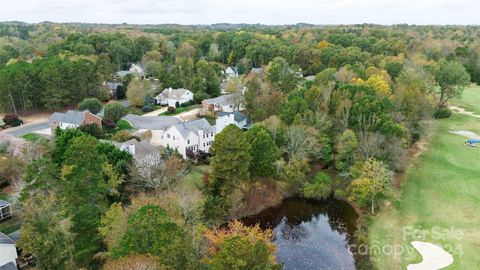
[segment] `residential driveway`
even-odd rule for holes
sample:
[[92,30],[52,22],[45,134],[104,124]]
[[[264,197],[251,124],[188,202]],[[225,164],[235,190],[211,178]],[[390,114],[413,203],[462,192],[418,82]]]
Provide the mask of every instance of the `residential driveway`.
[[176,124],[181,123],[180,119],[174,117],[164,116],[141,116],[129,114],[123,118],[123,119],[129,122],[133,127],[137,129],[156,130],[162,130]]
[[12,128],[2,131],[0,131],[0,133],[4,133],[12,135],[16,137],[20,137],[27,134],[36,132],[49,128],[48,122],[44,122],[28,124],[18,127]]

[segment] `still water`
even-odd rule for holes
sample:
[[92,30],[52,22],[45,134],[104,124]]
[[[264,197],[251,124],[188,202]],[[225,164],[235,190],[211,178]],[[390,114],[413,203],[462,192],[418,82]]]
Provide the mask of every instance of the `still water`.
[[273,230],[277,251],[277,259],[284,265],[284,269],[291,270],[317,270],[321,269],[344,270],[355,269],[355,259],[351,248],[354,243],[354,236],[358,216],[355,211],[348,203],[333,199],[325,201],[317,201],[298,198],[290,198],[283,201],[279,206],[267,209],[256,215],[243,218],[242,221],[247,225],[259,224],[264,229],[268,228]]

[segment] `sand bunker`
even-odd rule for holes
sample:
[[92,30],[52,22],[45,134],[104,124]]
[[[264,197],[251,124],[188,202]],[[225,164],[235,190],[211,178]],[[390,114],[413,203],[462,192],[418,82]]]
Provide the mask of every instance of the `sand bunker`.
[[447,252],[441,247],[431,243],[418,241],[415,241],[410,243],[421,255],[423,259],[422,263],[415,264],[411,264],[407,266],[407,270],[438,270],[448,266],[452,264],[454,260],[452,255]]

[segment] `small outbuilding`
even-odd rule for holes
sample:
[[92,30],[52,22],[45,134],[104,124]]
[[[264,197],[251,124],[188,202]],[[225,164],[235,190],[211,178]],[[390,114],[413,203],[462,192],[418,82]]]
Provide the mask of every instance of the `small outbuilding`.
[[8,202],[3,200],[0,200],[0,222],[4,220],[8,219],[12,217],[12,212],[11,203]]

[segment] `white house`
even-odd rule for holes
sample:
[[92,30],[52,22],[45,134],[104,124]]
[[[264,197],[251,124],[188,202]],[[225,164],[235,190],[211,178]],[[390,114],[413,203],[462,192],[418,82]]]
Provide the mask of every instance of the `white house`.
[[216,125],[215,128],[217,133],[219,133],[227,126],[231,124],[235,125],[241,129],[246,129],[248,126],[248,119],[246,115],[240,112],[236,111],[234,112],[222,112],[218,113],[216,121]]
[[13,240],[9,237],[1,232],[0,233],[0,269],[16,269],[16,265],[17,265],[16,261],[17,257],[18,257],[16,248],[15,241]]
[[186,103],[193,100],[193,94],[190,90],[181,88],[179,89],[172,89],[171,87],[163,90],[160,94],[155,97],[157,104],[170,106],[175,107],[177,102],[178,102],[180,106],[181,104]]
[[232,78],[237,78],[239,76],[238,71],[239,70],[235,67],[227,67],[227,69],[225,71],[225,75],[227,79]]
[[243,96],[239,94],[227,94],[229,95],[224,95],[214,98],[203,100],[202,102],[204,113],[209,112],[232,112],[236,111],[243,110]]
[[195,153],[202,152],[208,153],[215,137],[215,129],[210,125],[206,119],[202,118],[197,120],[181,123],[171,127],[164,132],[162,142],[164,147],[168,147],[177,150],[185,159],[187,156],[187,152]]

